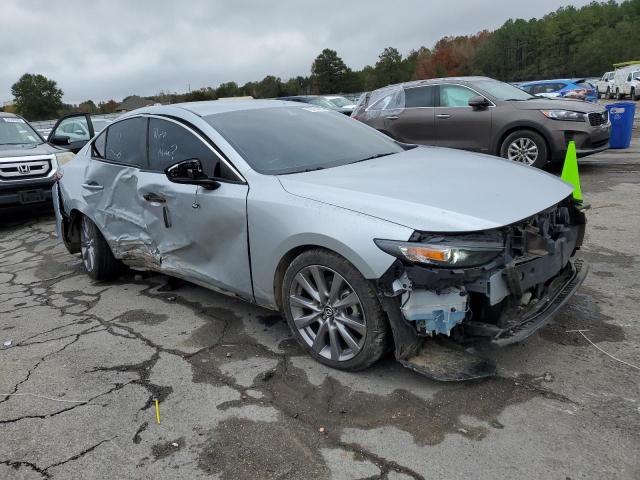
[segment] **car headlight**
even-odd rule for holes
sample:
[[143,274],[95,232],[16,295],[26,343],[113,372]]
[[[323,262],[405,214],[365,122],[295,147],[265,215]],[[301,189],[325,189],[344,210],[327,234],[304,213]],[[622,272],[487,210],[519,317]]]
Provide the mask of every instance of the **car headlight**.
[[392,255],[410,262],[448,268],[478,266],[486,263],[498,256],[504,249],[504,245],[500,242],[468,241],[443,238],[439,241],[419,242],[409,242],[375,239],[375,244],[382,250]]
[[548,118],[555,120],[585,122],[585,115],[584,113],[566,110],[542,110],[541,112]]
[[71,152],[63,152],[59,153],[54,154],[59,167],[67,163],[72,160],[75,156],[75,154]]

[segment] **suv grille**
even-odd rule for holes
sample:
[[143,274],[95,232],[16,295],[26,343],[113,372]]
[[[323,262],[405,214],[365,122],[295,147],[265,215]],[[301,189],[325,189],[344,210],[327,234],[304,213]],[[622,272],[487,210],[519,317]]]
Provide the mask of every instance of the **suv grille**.
[[604,110],[606,111],[601,112],[597,112],[589,113],[588,115],[589,121],[591,126],[597,126],[608,123],[608,111]]
[[0,180],[7,180],[9,181],[38,178],[42,178],[47,176],[51,170],[51,160],[48,158],[36,158],[32,159],[22,159],[12,162],[12,161],[0,163]]

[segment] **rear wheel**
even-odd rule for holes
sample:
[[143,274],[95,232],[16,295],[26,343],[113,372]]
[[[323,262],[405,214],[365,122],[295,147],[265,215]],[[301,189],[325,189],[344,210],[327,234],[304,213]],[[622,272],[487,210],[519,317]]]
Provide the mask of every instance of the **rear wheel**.
[[616,99],[618,100],[622,100],[624,98],[624,94],[621,93],[619,89],[616,89]]
[[109,246],[101,233],[96,226],[87,216],[83,216],[81,220],[81,253],[84,267],[88,275],[95,280],[111,280],[117,277],[121,269],[121,264],[113,255]]
[[640,96],[637,96],[636,93],[635,88],[631,88],[630,95],[631,99],[634,101],[636,101],[640,99]]
[[548,162],[548,150],[547,145],[543,137],[539,134],[530,130],[520,130],[512,133],[506,137],[502,144],[500,151],[501,156],[510,160],[530,166],[541,168]]
[[287,322],[298,341],[311,356],[320,362],[334,368],[356,371],[367,368],[379,359],[386,350],[389,338],[388,322],[373,287],[349,262],[335,253],[320,249],[314,249],[303,253],[293,260],[285,273],[282,288],[282,302]]

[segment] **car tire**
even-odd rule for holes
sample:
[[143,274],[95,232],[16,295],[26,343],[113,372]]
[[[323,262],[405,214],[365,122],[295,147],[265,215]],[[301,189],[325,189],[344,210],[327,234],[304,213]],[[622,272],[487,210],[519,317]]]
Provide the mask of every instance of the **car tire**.
[[636,101],[640,99],[640,96],[637,96],[636,93],[635,88],[631,88],[630,94],[630,98],[634,101]]
[[612,96],[610,88],[607,88],[604,98],[607,99],[611,99],[613,98],[613,94]]
[[624,96],[619,90],[620,89],[616,89],[616,98],[617,100],[621,100],[625,97]]
[[282,305],[287,322],[299,343],[314,359],[332,368],[351,371],[363,370],[379,360],[388,348],[390,337],[390,331],[387,319],[372,284],[348,261],[335,253],[322,249],[313,249],[302,253],[292,261],[285,273],[282,286]]
[[94,279],[99,281],[112,280],[116,278],[120,272],[122,264],[114,256],[109,246],[100,231],[90,218],[84,215],[80,218],[81,254],[84,268],[89,276]]
[[538,168],[543,168],[549,160],[549,152],[546,141],[541,135],[534,131],[530,130],[518,130],[508,135],[501,144],[500,152],[500,156],[526,165]]

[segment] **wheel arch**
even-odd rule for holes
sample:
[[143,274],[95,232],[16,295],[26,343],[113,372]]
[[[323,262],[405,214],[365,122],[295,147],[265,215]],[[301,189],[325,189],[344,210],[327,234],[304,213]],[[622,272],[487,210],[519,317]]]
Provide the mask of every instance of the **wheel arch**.
[[368,278],[369,271],[358,266],[358,264],[362,265],[363,260],[359,257],[354,263],[352,255],[345,255],[343,251],[337,251],[343,249],[334,249],[318,244],[309,243],[294,247],[287,251],[280,259],[274,273],[273,285],[275,302],[278,310],[282,310],[282,285],[286,270],[293,260],[304,252],[317,249],[326,251],[340,256],[350,263],[362,274],[365,279]]
[[499,136],[496,145],[494,145],[494,151],[497,156],[501,156],[501,148],[503,143],[509,135],[517,131],[532,131],[540,135],[544,139],[549,157],[552,155],[551,143],[549,139],[549,136],[545,131],[534,124],[526,123],[521,124],[511,125],[501,132]]

